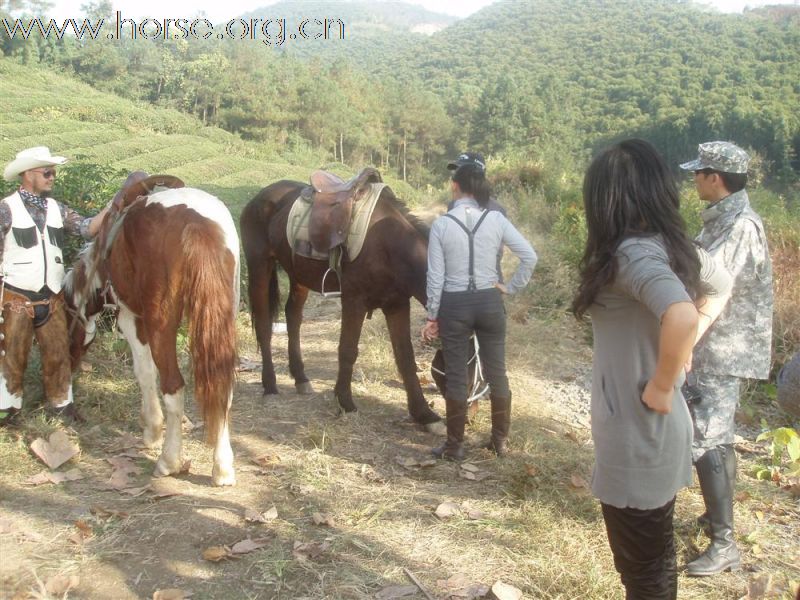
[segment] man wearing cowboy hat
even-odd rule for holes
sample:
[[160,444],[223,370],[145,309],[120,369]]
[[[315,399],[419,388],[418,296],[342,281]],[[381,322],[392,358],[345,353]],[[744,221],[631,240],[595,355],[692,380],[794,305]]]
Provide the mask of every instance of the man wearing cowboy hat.
[[740,556],[733,536],[733,501],[736,473],[736,454],[734,449],[735,417],[741,378],[764,379],[769,377],[773,303],[772,270],[762,218],[751,209],[746,189],[749,154],[731,142],[714,141],[699,144],[697,159],[680,165],[682,169],[693,172],[698,196],[709,205],[702,213],[703,228],[696,240],[703,249],[723,263],[733,278],[731,297],[723,311],[696,345],[689,377],[700,397],[689,405],[694,424],[693,457],[707,513],[697,520],[710,531],[711,543],[701,555],[686,566],[689,576],[708,576],[740,567]]
[[71,374],[65,309],[61,292],[65,272],[62,252],[65,233],[91,238],[95,235],[105,214],[105,209],[93,218],[86,218],[50,197],[56,175],[56,167],[67,162],[66,158],[52,155],[46,146],[23,149],[6,167],[3,174],[6,181],[20,180],[20,186],[17,191],[0,201],[0,305],[2,309],[0,320],[0,425],[18,412],[22,403],[22,380],[26,367],[32,339],[35,335],[40,348],[45,393],[52,412],[67,417],[78,418],[72,402]]

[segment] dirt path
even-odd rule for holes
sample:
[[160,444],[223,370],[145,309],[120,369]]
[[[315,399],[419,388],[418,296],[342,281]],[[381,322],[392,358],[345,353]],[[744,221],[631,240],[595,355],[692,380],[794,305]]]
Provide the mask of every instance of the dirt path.
[[[87,407],[97,398],[116,405],[117,418],[93,420],[71,433],[81,448],[81,456],[59,470],[78,467],[84,478],[56,485],[27,486],[22,483],[43,468],[25,449],[35,432],[30,426],[0,440],[4,459],[17,461],[0,475],[0,595],[4,598],[48,598],[42,587],[56,575],[79,578],[68,597],[122,600],[153,597],[155,591],[177,588],[197,598],[425,598],[421,591],[385,589],[412,585],[402,568],[413,571],[436,598],[465,598],[468,586],[503,581],[524,591],[528,598],[607,598],[619,592],[596,505],[585,487],[591,463],[585,384],[589,356],[580,329],[559,317],[524,323],[511,322],[509,347],[510,378],[515,392],[514,455],[501,461],[476,447],[490,429],[485,408],[468,433],[470,471],[446,462],[427,464],[428,450],[440,440],[407,420],[404,394],[398,382],[382,315],[367,322],[353,384],[359,413],[340,418],[332,394],[338,329],[336,304],[313,300],[303,329],[305,361],[317,395],[296,396],[288,373],[284,336],[275,335],[275,357],[281,396],[263,399],[257,370],[240,372],[233,409],[233,442],[239,481],[234,489],[210,487],[211,451],[202,444],[202,430],[187,431],[184,455],[192,461],[188,475],[151,482],[156,452],[145,451],[129,461],[142,471],[130,474],[131,487],[160,486],[137,495],[104,488],[113,472],[108,460],[131,446],[129,433],[141,437],[136,425],[137,395],[128,366],[115,361],[110,340],[87,357],[95,370],[81,375],[78,398]],[[744,576],[729,575],[713,584],[691,582],[693,597],[730,598],[745,586]],[[233,545],[249,538],[259,549],[214,563],[202,557],[207,548]],[[242,321],[240,350],[246,364],[258,358],[247,323]],[[698,509],[698,496],[687,494],[683,501],[686,522]],[[275,507],[267,523],[246,522],[245,512],[263,513]],[[439,519],[434,512],[442,502],[454,503],[455,516]],[[419,365],[427,366],[433,350],[418,348]],[[691,551],[693,532],[684,532],[682,551]],[[798,554],[795,546],[782,555],[787,562]],[[186,401],[190,419],[195,420],[193,402]],[[791,506],[784,515],[791,536]],[[441,398],[427,392],[442,412]]]

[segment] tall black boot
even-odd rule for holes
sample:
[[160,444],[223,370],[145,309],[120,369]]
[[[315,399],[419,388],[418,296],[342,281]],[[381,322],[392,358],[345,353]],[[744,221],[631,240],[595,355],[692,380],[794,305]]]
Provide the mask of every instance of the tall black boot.
[[[736,471],[737,465],[737,457],[734,446],[731,444],[727,444],[722,446],[725,450],[725,455],[724,460],[725,466],[725,470],[727,474],[732,498],[735,494]],[[705,530],[709,530],[710,526],[710,521],[707,511],[697,518],[697,524]]]
[[491,407],[491,420],[492,426],[490,439],[484,447],[494,452],[499,456],[505,455],[509,452],[507,442],[510,430],[511,410],[511,396],[504,398],[490,395]]
[[447,438],[444,444],[431,450],[432,454],[438,458],[456,461],[461,461],[464,457],[464,451],[463,444],[467,407],[466,402],[462,401],[455,401],[446,397],[446,416]]
[[[687,565],[687,574],[691,576],[709,576],[728,570],[737,570],[740,566],[740,555],[734,540],[733,529],[733,482],[729,477],[727,465],[731,459],[725,456],[734,450],[729,446],[717,446],[704,454],[695,464],[709,520],[711,542],[706,550],[696,559]],[[735,455],[732,464],[735,472]]]

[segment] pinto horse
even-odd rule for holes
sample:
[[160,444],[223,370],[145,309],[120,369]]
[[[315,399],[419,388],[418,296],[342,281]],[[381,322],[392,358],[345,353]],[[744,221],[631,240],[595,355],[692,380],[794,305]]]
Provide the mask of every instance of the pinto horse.
[[85,249],[65,281],[65,295],[68,304],[71,358],[74,369],[95,336],[95,320],[108,302],[118,306],[117,323],[132,349],[134,371],[142,392],[143,442],[151,448],[161,440],[164,419],[157,392],[157,376],[166,409],[166,438],[154,472],[157,477],[178,473],[182,467],[182,421],[184,401],[184,380],[179,369],[175,342],[184,314],[188,317],[191,354],[194,372],[194,396],[202,412],[208,442],[214,445],[212,479],[213,485],[235,485],[233,455],[229,440],[228,421],[237,364],[235,320],[239,302],[239,242],[232,216],[220,200],[196,188],[167,189],[139,197],[125,207],[113,207],[103,222],[98,238]]
[[[404,204],[395,198],[390,188],[384,187],[372,214],[363,247],[356,259],[351,261],[345,254],[341,266],[341,280],[333,273],[325,282],[326,291],[338,285],[341,292],[341,331],[338,349],[338,372],[334,392],[340,406],[346,413],[356,411],[351,389],[351,381],[364,319],[376,309],[382,310],[386,319],[396,363],[405,387],[409,413],[414,421],[437,433],[442,430],[441,419],[427,404],[420,386],[410,334],[410,298],[415,298],[424,305],[426,300],[427,249],[428,227],[409,213]],[[278,263],[289,276],[290,288],[285,307],[288,337],[289,367],[298,393],[313,393],[302,359],[299,336],[303,307],[310,290],[321,292],[323,279],[329,266],[327,261],[308,258],[293,253],[287,238],[287,221],[293,204],[307,184],[283,179],[264,188],[244,208],[240,220],[243,247],[248,270],[248,293],[255,331],[262,356],[262,387],[265,395],[278,393],[271,351],[272,325],[279,309]]]

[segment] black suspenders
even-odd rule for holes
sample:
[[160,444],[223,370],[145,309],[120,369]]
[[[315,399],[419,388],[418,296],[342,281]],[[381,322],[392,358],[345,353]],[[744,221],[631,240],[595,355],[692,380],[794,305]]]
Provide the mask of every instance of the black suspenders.
[[469,242],[469,281],[467,291],[476,292],[476,286],[474,276],[474,235],[490,211],[486,208],[471,231],[459,220],[454,216],[448,213],[447,212],[444,216],[449,218],[456,222],[467,235]]

